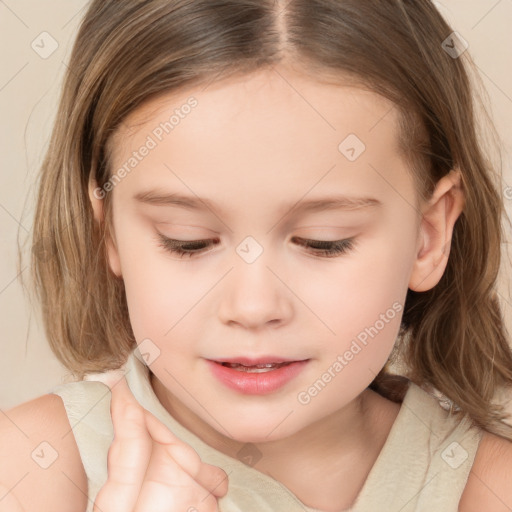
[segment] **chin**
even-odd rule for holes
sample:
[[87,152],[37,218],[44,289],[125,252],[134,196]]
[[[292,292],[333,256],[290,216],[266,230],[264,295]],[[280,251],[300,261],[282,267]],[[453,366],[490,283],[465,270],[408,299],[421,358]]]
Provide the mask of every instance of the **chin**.
[[[288,418],[283,421],[283,416],[260,417],[247,415],[244,422],[230,420],[228,419],[225,424],[229,433],[229,438],[241,443],[266,443],[283,439],[297,433],[301,428],[291,423],[291,418]],[[214,428],[218,429],[218,425],[210,425]],[[226,432],[221,431],[224,436]]]

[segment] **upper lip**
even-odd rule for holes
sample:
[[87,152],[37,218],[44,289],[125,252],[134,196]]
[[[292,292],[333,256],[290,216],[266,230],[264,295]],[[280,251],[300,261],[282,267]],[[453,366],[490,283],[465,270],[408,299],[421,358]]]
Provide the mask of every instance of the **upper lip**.
[[307,359],[292,359],[269,355],[264,355],[266,356],[262,356],[251,358],[242,356],[238,357],[224,358],[220,358],[212,359],[212,361],[219,363],[238,363],[247,366],[276,363],[304,361]]

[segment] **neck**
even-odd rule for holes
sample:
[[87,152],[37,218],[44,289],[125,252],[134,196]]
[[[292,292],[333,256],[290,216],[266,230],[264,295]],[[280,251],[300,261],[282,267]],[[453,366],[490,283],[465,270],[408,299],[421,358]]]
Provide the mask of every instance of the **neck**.
[[[338,512],[352,506],[384,444],[401,405],[389,401],[370,389],[366,389],[347,406],[297,432],[289,437],[264,443],[252,443],[255,452],[262,455],[253,467],[282,483],[307,506],[329,512]],[[156,395],[166,410],[182,425],[213,448],[233,458],[238,458],[238,452],[246,443],[237,441],[223,435],[206,423],[169,392],[157,377],[150,371],[150,381]]]

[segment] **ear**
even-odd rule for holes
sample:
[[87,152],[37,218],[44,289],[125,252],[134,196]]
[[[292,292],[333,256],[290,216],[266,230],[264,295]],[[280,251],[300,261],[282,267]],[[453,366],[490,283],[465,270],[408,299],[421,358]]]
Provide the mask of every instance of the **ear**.
[[432,196],[424,208],[418,236],[418,248],[417,257],[410,277],[409,288],[414,291],[421,292],[432,289],[440,280],[446,268],[450,252],[451,242],[454,225],[464,207],[465,201],[464,193],[461,184],[461,171],[453,169],[450,173],[439,180]]
[[[101,188],[97,186],[97,182],[91,177],[89,181],[88,192],[96,222],[101,225],[104,221],[104,204],[103,200],[106,194],[106,192]],[[116,244],[115,238],[108,236],[106,240],[109,263],[111,269],[114,274],[119,277],[122,275],[121,270],[120,260]]]

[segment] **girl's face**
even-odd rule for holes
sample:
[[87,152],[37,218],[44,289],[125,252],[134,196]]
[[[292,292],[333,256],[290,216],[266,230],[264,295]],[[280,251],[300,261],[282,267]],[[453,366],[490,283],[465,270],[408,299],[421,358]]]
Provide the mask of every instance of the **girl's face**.
[[[153,373],[166,389],[168,403],[189,411],[217,431],[239,441],[272,441],[292,434],[355,402],[387,361],[398,333],[407,290],[414,277],[414,265],[420,246],[417,198],[408,167],[398,149],[397,109],[380,96],[358,88],[318,83],[282,68],[158,98],[138,110],[125,121],[113,140],[112,170],[113,216],[115,243],[109,250],[111,269],[124,279],[132,329]],[[299,361],[283,369],[249,373],[226,368],[218,362],[242,358]],[[160,244],[159,236],[180,241],[183,249],[197,254],[181,256]],[[342,240],[341,252],[329,254],[324,251],[337,248],[329,242]],[[96,189],[94,197],[102,197],[103,191]]]

